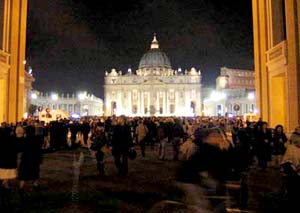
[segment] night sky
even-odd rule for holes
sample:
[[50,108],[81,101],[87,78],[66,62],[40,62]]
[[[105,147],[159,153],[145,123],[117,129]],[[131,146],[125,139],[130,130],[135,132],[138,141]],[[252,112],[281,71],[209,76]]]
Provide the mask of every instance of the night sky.
[[103,87],[104,73],[112,68],[126,72],[129,67],[136,71],[141,56],[149,49],[153,36],[153,32],[157,34],[161,49],[166,52],[171,62],[173,69],[180,67],[184,70],[193,67],[202,71],[202,86],[215,86],[215,78],[219,75],[220,67],[225,66],[231,68],[254,69],[253,60],[253,42],[251,0],[232,0],[228,1],[210,0],[131,0],[124,1],[110,0],[93,1],[89,0],[28,0],[27,43],[26,55],[27,65],[31,66],[36,80],[33,85],[34,89],[44,92],[49,91],[60,92],[75,92],[84,90],[103,98]]

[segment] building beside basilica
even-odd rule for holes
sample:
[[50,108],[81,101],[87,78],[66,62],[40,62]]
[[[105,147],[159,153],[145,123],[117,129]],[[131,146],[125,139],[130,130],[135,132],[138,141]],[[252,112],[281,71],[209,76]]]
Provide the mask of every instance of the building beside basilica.
[[203,103],[203,114],[207,116],[242,116],[246,114],[253,113],[257,113],[256,105],[255,80],[254,71],[250,70],[234,69],[225,67],[221,67],[220,74],[216,80],[216,89],[211,89],[204,98]]
[[255,74],[257,101],[257,105],[259,113],[263,120],[268,122],[270,127],[274,127],[278,124],[282,124],[288,133],[293,132],[296,126],[300,125],[300,46],[300,2],[297,0],[271,0],[252,0],[253,27],[254,49]]
[[67,93],[63,94],[51,93],[43,93],[36,91],[32,91],[31,94],[30,104],[34,105],[40,110],[44,110],[48,108],[50,110],[61,110],[67,113],[71,116],[103,116],[103,100],[93,95],[86,92],[82,92],[77,94],[71,94]]
[[123,114],[127,116],[190,116],[201,115],[201,72],[193,68],[190,70],[173,70],[169,59],[165,53],[159,47],[159,43],[154,35],[150,50],[144,54],[139,63],[139,66],[135,73],[130,69],[125,73],[112,68],[111,72],[106,72],[104,90],[104,109],[106,116]]

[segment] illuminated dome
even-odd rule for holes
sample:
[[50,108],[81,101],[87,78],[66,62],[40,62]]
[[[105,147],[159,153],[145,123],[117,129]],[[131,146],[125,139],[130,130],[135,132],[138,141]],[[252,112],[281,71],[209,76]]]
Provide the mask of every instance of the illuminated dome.
[[164,52],[159,49],[159,44],[157,40],[155,34],[153,40],[151,44],[151,48],[148,52],[144,54],[140,61],[139,65],[139,69],[148,68],[171,68],[171,64],[168,57],[167,56]]

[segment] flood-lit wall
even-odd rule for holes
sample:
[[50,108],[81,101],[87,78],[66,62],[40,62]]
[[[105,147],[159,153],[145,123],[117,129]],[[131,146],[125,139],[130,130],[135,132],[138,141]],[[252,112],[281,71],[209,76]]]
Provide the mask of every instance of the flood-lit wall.
[[287,0],[252,0],[253,12],[254,51],[255,67],[255,75],[257,107],[263,120],[268,121],[272,127],[279,123],[284,125],[288,132],[293,131],[296,125],[300,123],[300,71],[300,49],[299,45],[300,37],[299,31],[300,27],[300,5],[299,1]]
[[24,110],[24,86],[25,82],[24,69],[26,34],[27,4],[27,0],[0,0],[0,122],[6,121],[9,122],[15,122],[22,119]]

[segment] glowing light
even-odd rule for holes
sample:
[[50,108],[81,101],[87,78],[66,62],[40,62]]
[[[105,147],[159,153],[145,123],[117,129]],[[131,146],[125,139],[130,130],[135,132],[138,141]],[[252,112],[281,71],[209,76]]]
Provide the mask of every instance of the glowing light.
[[253,93],[248,93],[248,99],[250,100],[254,100],[255,98],[255,94]]
[[79,101],[80,100],[84,100],[85,98],[85,93],[79,93],[78,96]]
[[217,101],[215,102],[226,99],[226,94],[224,93],[213,91],[210,97],[210,99],[213,101]]
[[226,88],[227,80],[225,78],[221,78],[220,81],[220,87],[222,88]]
[[28,118],[28,112],[25,112],[23,115],[23,117],[24,119]]
[[58,100],[58,95],[54,93],[51,95],[51,99],[54,101]]
[[33,69],[30,67],[29,66],[28,72],[31,76],[32,74]]
[[31,99],[37,99],[37,94],[36,93],[32,93],[31,95]]
[[229,113],[228,116],[229,118],[233,118],[234,117],[233,114]]

